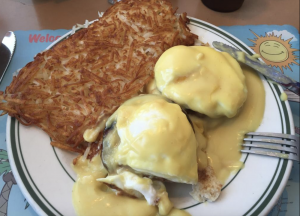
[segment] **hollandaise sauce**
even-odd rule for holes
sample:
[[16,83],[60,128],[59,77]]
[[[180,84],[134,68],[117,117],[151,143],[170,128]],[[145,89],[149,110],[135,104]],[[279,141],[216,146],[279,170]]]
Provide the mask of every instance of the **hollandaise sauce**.
[[190,109],[213,118],[225,116],[230,118],[235,116],[244,103],[247,97],[247,89],[245,83],[245,77],[239,63],[227,53],[217,51],[212,48],[203,46],[194,46],[190,47],[184,46],[175,46],[164,52],[155,65],[155,78],[157,87],[163,95],[177,103],[183,107]]
[[[157,87],[162,94],[184,107],[207,116],[200,118],[191,118],[195,125],[199,125],[203,124],[203,130],[195,130],[198,142],[204,142],[199,133],[204,133],[207,139],[207,146],[206,151],[209,163],[213,168],[218,179],[224,184],[231,172],[239,170],[243,164],[240,160],[241,156],[240,150],[242,141],[245,133],[256,130],[260,124],[264,112],[265,94],[263,85],[258,75],[248,67],[244,66],[241,67],[239,63],[227,53],[217,51],[212,48],[203,46],[194,46],[190,47],[182,46],[175,46],[164,52],[155,65],[155,78]],[[153,92],[153,84],[149,89]]]
[[152,95],[148,94],[138,96],[126,101],[118,109],[108,120],[106,125],[109,129],[114,121],[117,129],[117,133],[120,138],[120,144],[118,145],[111,141],[108,134],[103,141],[103,149],[104,155],[103,159],[110,171],[115,166],[128,166],[141,173],[166,179],[174,182],[194,184],[198,182],[198,176],[197,169],[198,165],[197,160],[197,148],[198,144],[192,128],[186,116],[179,105],[173,103],[160,95]]
[[82,157],[78,160],[76,166],[75,164],[74,169],[78,176],[76,183],[74,185],[72,194],[73,202],[74,207],[78,215],[86,215],[90,216],[109,215],[115,216],[122,215],[156,215],[157,209],[155,206],[150,206],[145,200],[135,199],[129,198],[125,196],[117,196],[109,187],[104,184],[100,182],[96,181],[96,179],[105,177],[108,174],[102,164],[100,156],[98,155],[91,160],[93,161],[86,160]]
[[241,168],[243,167],[243,162],[240,161],[241,155],[240,151],[244,136],[247,132],[254,131],[258,128],[263,117],[265,105],[265,91],[262,82],[256,72],[246,66],[242,67],[245,76],[248,93],[247,99],[240,111],[235,117],[231,118],[203,118],[203,124],[207,141],[207,146],[206,151],[210,165],[211,164],[218,179],[224,184],[231,173],[237,172]]
[[[110,188],[96,179],[103,178],[107,175],[107,172],[103,165],[99,154],[90,161],[86,159],[82,156],[78,159],[76,164],[73,168],[77,174],[77,179],[73,186],[72,197],[73,205],[77,214],[77,215],[92,216],[100,216],[98,215],[113,216],[159,216],[157,207],[148,204],[146,200],[142,199],[131,198],[126,196],[118,195]],[[189,216],[187,212],[174,208],[169,212],[168,216]]]

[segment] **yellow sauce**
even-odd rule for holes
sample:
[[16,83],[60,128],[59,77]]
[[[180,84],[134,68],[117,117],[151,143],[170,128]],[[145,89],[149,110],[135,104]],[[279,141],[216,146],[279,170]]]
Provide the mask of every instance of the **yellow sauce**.
[[206,115],[213,118],[224,116],[231,118],[235,116],[247,97],[247,89],[245,83],[245,78],[239,63],[227,53],[223,52],[219,52],[209,47],[199,46],[188,47],[184,46],[175,46],[164,52],[155,65],[155,75],[156,85],[162,94],[184,107]]
[[[110,216],[159,216],[157,207],[149,205],[146,200],[130,198],[126,196],[116,195],[111,189],[101,182],[95,180],[99,178],[105,177],[107,173],[102,164],[100,156],[98,155],[91,160],[93,161],[86,160],[82,157],[78,158],[77,164],[73,167],[78,176],[77,175],[77,180],[74,184],[72,194],[73,205],[78,216],[97,216],[101,215]],[[173,208],[167,216],[185,216],[189,215],[189,213]]]
[[198,143],[197,155],[198,169],[200,171],[206,168],[208,164],[207,155],[205,152],[206,152],[207,144],[207,139],[204,135],[204,129],[202,120],[194,116],[189,115],[191,121],[192,121],[196,138],[196,139]]
[[237,60],[240,62],[245,63],[245,53],[240,51],[236,53],[237,55]]
[[211,164],[218,179],[224,184],[231,173],[237,171],[243,167],[243,163],[240,161],[241,155],[240,151],[243,138],[245,133],[256,130],[259,126],[263,117],[265,105],[265,93],[263,85],[257,73],[247,66],[243,66],[243,70],[246,78],[246,83],[248,90],[248,96],[246,101],[238,115],[230,119],[226,118],[212,119],[207,117],[202,119],[206,137],[207,137],[207,147],[206,151],[210,165]]
[[97,138],[100,132],[104,130],[105,126],[105,125],[107,118],[106,116],[102,116],[100,117],[100,121],[99,125],[98,125],[94,128],[86,129],[83,135],[84,140],[91,143],[96,141]]
[[286,93],[284,92],[282,92],[280,96],[281,101],[285,101],[288,100],[288,97]]
[[260,58],[260,55],[256,53],[251,56],[254,60],[258,60],[256,59]]
[[131,99],[122,104],[119,108],[108,120],[106,126],[110,127],[114,121],[121,141],[111,158],[112,164],[128,166],[137,171],[164,178],[175,182],[186,183],[197,183],[198,179],[197,168],[197,156],[196,152],[198,143],[197,142],[192,128],[186,116],[182,111],[179,105],[166,101],[165,97],[158,95],[143,95]]
[[[184,107],[206,115],[207,117],[200,119],[192,118],[193,123],[200,125],[201,120],[203,125],[205,134],[207,138],[207,149],[206,150],[209,162],[213,167],[218,179],[224,184],[231,172],[239,170],[242,166],[242,162],[239,161],[241,156],[240,150],[243,137],[245,133],[256,130],[262,119],[264,111],[265,95],[264,88],[260,79],[249,67],[243,66],[243,70],[238,62],[227,53],[222,52],[218,52],[209,47],[197,46],[190,47],[180,46],[176,46],[166,51],[157,62],[155,68],[155,78],[157,87],[161,93]],[[206,142],[202,137],[203,129],[195,130],[198,142]],[[239,58],[243,62],[244,54],[245,53],[241,52]]]
[[85,160],[81,157],[74,168],[78,176],[77,180],[74,185],[72,194],[73,202],[76,212],[79,215],[97,216],[102,215],[120,216],[127,215],[156,215],[157,209],[156,207],[148,205],[148,203],[144,200],[136,199],[132,199],[125,196],[118,196],[108,187],[104,184],[95,180],[99,178],[105,177],[107,173],[105,169],[103,168],[100,156],[98,156],[93,158],[93,159],[90,163],[89,160]]
[[[246,61],[245,56],[246,58],[246,53],[242,52],[243,51],[240,51],[236,52],[237,56],[237,60],[240,62],[245,63]],[[254,61],[257,61],[260,56],[259,54],[254,54],[251,56],[247,56]]]

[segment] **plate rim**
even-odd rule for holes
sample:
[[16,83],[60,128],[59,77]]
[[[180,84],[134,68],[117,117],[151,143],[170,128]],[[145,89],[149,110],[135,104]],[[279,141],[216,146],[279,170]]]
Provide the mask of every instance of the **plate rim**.
[[[46,214],[30,195],[20,176],[13,156],[11,139],[12,117],[8,115],[7,119],[6,130],[7,146],[7,150],[9,159],[13,173],[17,173],[13,176],[15,176],[17,182],[23,194],[26,198],[35,211],[40,215],[46,215]],[[285,167],[285,171],[279,183],[278,187],[274,192],[272,198],[263,206],[260,205],[256,207],[261,199],[263,199],[264,194],[262,195],[252,208],[242,215],[247,215],[248,213],[255,214],[253,213],[262,214],[267,214],[273,207],[277,201],[278,196],[282,193],[288,180],[291,170],[293,162],[289,160],[282,163],[286,163]],[[202,20],[192,17],[188,17],[191,21],[200,25],[204,26],[208,28],[212,28],[213,30],[218,32],[222,35],[239,46],[245,50],[250,54],[254,52],[250,47],[240,40],[228,32],[212,24]],[[286,110],[282,112],[284,112],[285,116],[281,118],[281,121],[288,119],[289,123],[289,131],[291,134],[295,134],[293,125],[294,125],[291,111],[289,103],[286,100],[281,106]],[[46,50],[63,40],[67,37],[71,35],[77,30],[81,29],[83,27],[77,27],[62,36],[56,41],[46,48]],[[274,92],[280,93],[284,90],[281,87],[273,83],[270,83],[267,79],[267,83],[268,83],[272,91],[277,103],[277,98]],[[284,126],[287,126],[287,122],[285,125],[282,121],[282,133],[284,133]],[[279,159],[277,167],[279,166],[281,159]],[[251,212],[254,207],[255,213]],[[280,110],[280,105],[278,104],[278,109]],[[198,28],[200,26],[194,25]],[[274,191],[274,186],[273,188],[271,191]],[[270,192],[269,194],[266,196],[270,196]],[[94,22],[93,20],[90,24]],[[269,189],[267,188],[265,192]],[[264,201],[267,199],[265,197]]]

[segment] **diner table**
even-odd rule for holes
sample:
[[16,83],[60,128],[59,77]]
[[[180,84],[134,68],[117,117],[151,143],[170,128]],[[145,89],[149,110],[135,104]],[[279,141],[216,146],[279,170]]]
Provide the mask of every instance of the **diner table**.
[[[105,11],[110,5],[107,0],[22,0],[0,0],[0,39],[9,30],[13,31],[18,30],[31,30],[54,29],[70,29],[76,23],[81,23],[86,20],[94,20],[97,16],[97,12]],[[299,0],[245,0],[241,8],[236,11],[228,13],[222,13],[213,11],[204,6],[201,0],[171,0],[172,5],[178,8],[178,13],[187,12],[188,15],[208,22],[217,26],[246,25],[258,25],[262,24],[273,25],[283,25],[287,24],[293,26],[299,30]]]
[[[250,47],[257,39],[267,37],[271,34],[284,41],[293,38],[288,42],[293,49],[298,49],[292,52],[298,58],[292,63],[283,66],[273,64],[277,69],[299,81],[299,5],[299,0],[245,0],[241,8],[233,12],[216,12],[206,7],[201,0],[170,0],[174,8],[178,8],[177,13],[187,12],[189,16],[205,21],[222,28],[241,40]],[[7,31],[12,31],[16,33],[17,37],[17,47],[23,41],[27,40],[28,48],[35,46],[34,50],[41,51],[47,47],[51,41],[44,42],[33,36],[38,34],[60,36],[65,33],[78,23],[84,23],[86,19],[90,21],[98,18],[98,12],[104,12],[112,5],[106,0],[0,0],[0,38],[2,39]],[[22,194],[18,186],[17,182],[13,181],[11,185],[7,185],[3,176],[11,171],[8,169],[4,170],[0,167],[0,190],[2,189],[1,196],[5,197],[8,202],[0,203],[0,215],[14,216],[15,215],[37,215]],[[278,202],[268,216],[278,215],[283,216],[299,216],[299,162],[294,162],[290,178],[284,191]],[[0,118],[0,149],[1,153],[6,152],[6,115]],[[290,102],[291,108],[293,113],[295,126],[299,128],[299,103]],[[1,83],[0,90],[3,91],[5,86],[9,84],[7,80],[11,80],[12,74],[7,73],[8,78]],[[0,157],[0,165],[4,162]]]

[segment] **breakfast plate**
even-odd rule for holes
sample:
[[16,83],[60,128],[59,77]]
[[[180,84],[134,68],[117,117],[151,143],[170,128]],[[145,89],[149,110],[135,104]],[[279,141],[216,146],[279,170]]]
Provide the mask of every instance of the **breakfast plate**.
[[[7,149],[12,170],[19,186],[27,200],[39,215],[76,215],[72,203],[72,187],[76,179],[76,175],[71,166],[72,161],[76,156],[76,154],[64,151],[51,146],[49,136],[40,129],[36,127],[30,127],[22,125],[14,118],[8,117],[7,124]],[[168,184],[167,189],[171,200],[177,208],[184,209],[193,215],[266,215],[272,208],[281,194],[287,182],[292,166],[292,161],[275,158],[243,154],[241,160],[244,164],[244,168],[230,176],[223,187],[222,192],[218,200],[213,203],[199,203],[192,199],[189,194],[191,187],[186,185]],[[294,134],[292,116],[289,105],[287,101],[283,102],[280,99],[282,88],[261,76],[262,81],[266,92],[265,110],[263,119],[261,124],[257,131],[264,132],[274,132],[290,134]],[[228,44],[249,54],[254,53],[249,47],[233,36],[217,27],[208,23],[191,17],[189,27],[193,33],[198,35],[201,42],[210,44],[214,41],[219,41]],[[60,40],[64,39],[74,32],[74,29],[63,36]],[[54,42],[49,48],[58,42]]]

